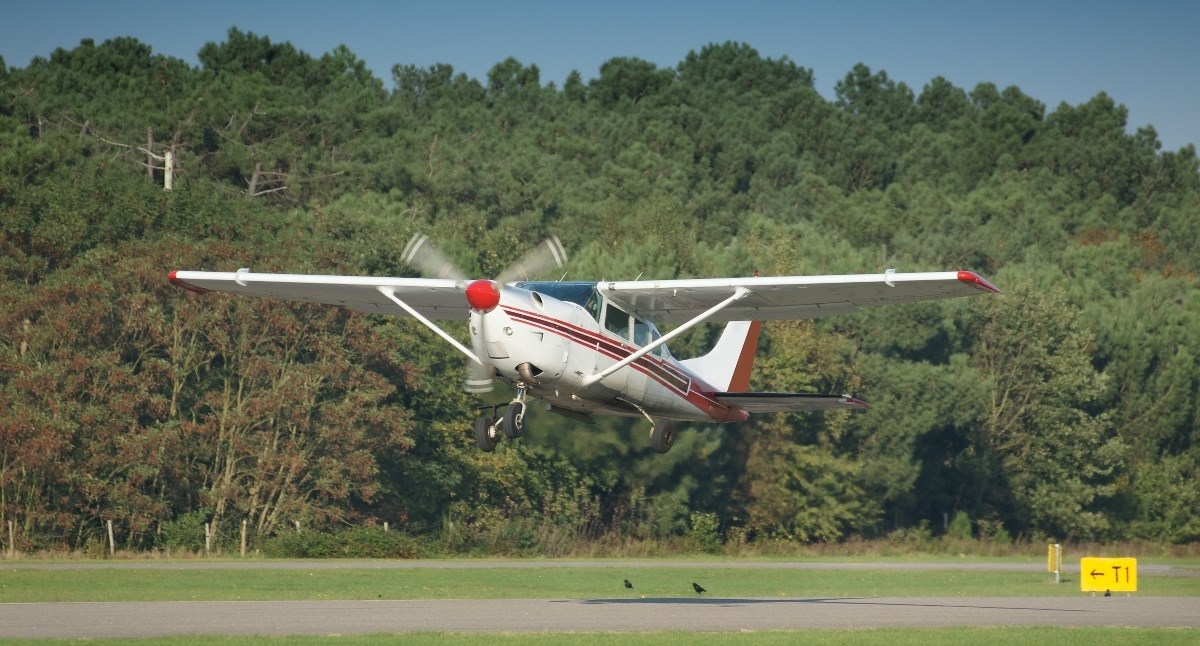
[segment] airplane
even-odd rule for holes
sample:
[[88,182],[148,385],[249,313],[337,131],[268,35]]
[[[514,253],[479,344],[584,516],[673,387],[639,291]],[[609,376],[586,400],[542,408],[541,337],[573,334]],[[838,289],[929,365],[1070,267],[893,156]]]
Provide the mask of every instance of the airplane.
[[[482,451],[493,451],[502,435],[512,440],[523,436],[528,401],[540,399],[546,410],[586,424],[599,414],[644,418],[650,423],[650,443],[659,454],[669,451],[676,439],[675,422],[741,422],[758,413],[868,408],[867,403],[851,395],[747,391],[762,321],[813,318],[850,313],[869,307],[1001,292],[984,278],[971,271],[900,273],[891,268],[880,274],[716,278],[615,281],[541,281],[529,279],[544,269],[563,266],[567,257],[560,241],[552,236],[495,279],[470,279],[422,234],[415,235],[401,257],[426,277],[379,277],[256,273],[245,267],[234,272],[170,271],[169,282],[198,294],[213,291],[341,306],[362,312],[412,317],[433,331],[468,358],[467,392],[490,392],[497,378],[515,387],[515,395],[509,404],[480,405],[474,427],[476,443]],[[701,356],[677,360],[665,344],[703,322],[726,323],[713,349]],[[434,321],[467,320],[471,347],[467,347]],[[676,324],[668,333],[659,333],[662,324]]]

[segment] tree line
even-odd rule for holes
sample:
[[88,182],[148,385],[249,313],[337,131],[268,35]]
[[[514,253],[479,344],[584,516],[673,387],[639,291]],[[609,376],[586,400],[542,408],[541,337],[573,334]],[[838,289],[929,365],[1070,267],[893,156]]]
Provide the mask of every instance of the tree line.
[[[195,547],[203,522],[233,534],[245,519],[258,543],[302,526],[326,531],[383,524],[453,551],[562,551],[581,541],[670,541],[703,530],[729,542],[828,542],[943,531],[947,518],[964,515],[980,539],[1200,541],[1200,437],[1196,409],[1200,386],[1200,178],[1195,148],[1165,151],[1151,127],[1128,132],[1126,108],[1103,93],[1082,104],[1048,107],[1017,89],[984,83],[967,90],[936,77],[918,91],[858,64],[823,99],[809,69],[738,43],[707,44],[667,69],[636,58],[612,58],[589,81],[573,72],[561,86],[541,81],[537,67],[509,58],[477,81],[446,66],[395,65],[389,87],[344,46],[318,56],[232,28],[224,41],[206,44],[195,68],[128,37],[58,49],[23,68],[0,67],[0,526],[12,522],[19,550],[98,545],[109,519],[123,548]],[[840,318],[765,324],[752,388],[856,393],[874,406],[869,412],[757,416],[747,424],[688,426],[669,455],[653,454],[639,421],[606,419],[590,427],[543,414],[531,420],[529,438],[482,455],[469,434],[476,400],[462,392],[462,362],[440,339],[408,321],[298,304],[186,293],[166,283],[171,268],[414,276],[399,258],[408,237],[425,231],[473,275],[492,276],[546,235],[557,234],[572,254],[569,277],[585,279],[972,269],[990,278],[1006,295],[878,309]],[[718,330],[702,328],[672,345],[680,357],[704,351]]]

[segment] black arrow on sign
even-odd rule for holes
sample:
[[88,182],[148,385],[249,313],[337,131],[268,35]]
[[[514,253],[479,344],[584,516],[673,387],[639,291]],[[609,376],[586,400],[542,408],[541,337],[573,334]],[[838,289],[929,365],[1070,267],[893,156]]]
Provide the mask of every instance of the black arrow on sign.
[[1099,576],[1103,576],[1105,574],[1102,572],[1097,572],[1097,571],[1093,569],[1090,573],[1093,579]]

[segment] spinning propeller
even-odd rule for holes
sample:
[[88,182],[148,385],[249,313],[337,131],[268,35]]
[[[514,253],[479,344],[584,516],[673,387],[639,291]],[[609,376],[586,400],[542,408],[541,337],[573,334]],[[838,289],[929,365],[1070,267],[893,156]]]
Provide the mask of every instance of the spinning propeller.
[[487,356],[486,342],[482,318],[499,304],[501,286],[510,282],[529,279],[547,270],[564,267],[566,260],[565,250],[557,236],[552,236],[533,248],[519,260],[501,272],[494,280],[480,279],[467,282],[466,274],[423,234],[418,232],[409,242],[402,255],[402,260],[428,278],[448,278],[464,285],[464,295],[472,311],[470,325],[472,351],[479,361],[468,361],[468,376],[464,388],[469,392],[490,392],[494,387],[495,369],[484,361]]

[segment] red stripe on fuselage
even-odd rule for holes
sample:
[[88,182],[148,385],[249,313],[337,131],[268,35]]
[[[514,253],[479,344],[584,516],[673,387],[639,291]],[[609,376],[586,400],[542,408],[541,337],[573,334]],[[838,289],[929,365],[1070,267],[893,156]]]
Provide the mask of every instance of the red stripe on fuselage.
[[[715,421],[741,421],[749,417],[745,412],[722,403],[712,397],[716,389],[665,360],[646,355],[634,362],[631,366],[681,397],[695,408]],[[598,351],[618,362],[636,351],[608,337],[554,318],[549,317],[527,310],[501,305],[502,310],[516,321],[559,336],[591,351]],[[675,379],[666,377],[659,373],[666,373]],[[678,382],[672,383],[676,379],[683,382],[682,387]]]

